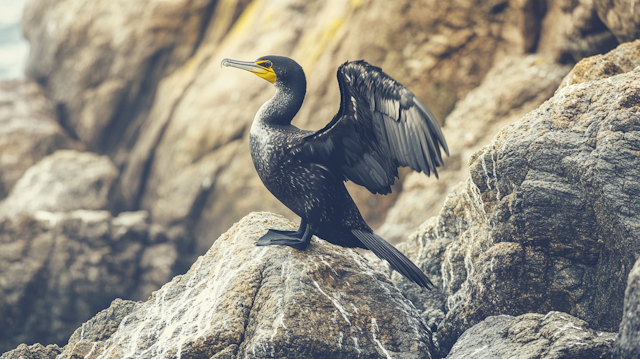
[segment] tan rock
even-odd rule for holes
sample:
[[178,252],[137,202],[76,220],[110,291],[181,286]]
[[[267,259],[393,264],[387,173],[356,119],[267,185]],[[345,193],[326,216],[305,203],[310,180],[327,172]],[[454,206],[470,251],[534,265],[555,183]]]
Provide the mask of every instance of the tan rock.
[[83,149],[82,145],[69,137],[57,122],[55,106],[45,95],[41,87],[34,82],[23,79],[0,82],[0,199],[5,197],[28,168],[44,157],[59,149]]
[[566,86],[609,77],[619,74],[631,71],[636,67],[640,65],[640,39],[636,41],[622,44],[613,51],[606,54],[589,57],[579,61],[564,79],[558,89],[559,90]]
[[135,119],[141,113],[146,116],[149,102],[153,99],[156,85],[161,78],[181,64],[191,55],[201,38],[201,28],[207,24],[205,16],[210,15],[212,1],[205,0],[153,1],[106,1],[78,0],[59,2],[39,0],[26,2],[22,23],[25,36],[32,44],[26,70],[28,76],[44,84],[48,94],[60,108],[63,122],[68,129],[79,138],[93,151],[116,151],[120,145],[126,150],[140,125],[140,121]]
[[35,213],[35,211],[64,212],[80,209],[88,209],[93,210],[104,209],[108,208],[108,196],[112,186],[119,173],[108,157],[89,152],[80,152],[73,150],[59,150],[43,159],[28,169],[16,184],[7,198],[0,202],[0,213],[14,215],[23,212]]
[[640,11],[637,9],[635,0],[593,0],[594,5],[601,20],[615,35],[617,39],[620,43],[629,42],[640,38]]
[[564,63],[574,63],[585,57],[604,53],[615,48],[618,44],[614,35],[600,20],[596,11],[595,1],[590,0],[582,1],[555,0],[546,2],[547,8],[543,19],[536,52],[547,56],[553,61]]

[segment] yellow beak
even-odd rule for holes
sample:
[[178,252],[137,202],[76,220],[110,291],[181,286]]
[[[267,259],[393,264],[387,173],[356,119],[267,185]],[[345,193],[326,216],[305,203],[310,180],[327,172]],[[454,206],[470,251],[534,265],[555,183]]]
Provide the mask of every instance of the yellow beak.
[[224,59],[221,64],[222,66],[229,67],[233,67],[237,68],[251,72],[260,77],[272,83],[275,83],[277,77],[275,73],[272,68],[263,67],[253,62],[249,62],[241,61],[230,59]]

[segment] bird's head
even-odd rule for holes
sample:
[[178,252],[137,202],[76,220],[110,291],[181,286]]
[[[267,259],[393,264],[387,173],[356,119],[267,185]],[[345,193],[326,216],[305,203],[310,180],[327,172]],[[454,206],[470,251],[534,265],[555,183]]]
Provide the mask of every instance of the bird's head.
[[278,87],[282,86],[291,88],[295,85],[302,85],[306,87],[306,81],[302,67],[292,59],[281,56],[270,55],[261,57],[254,61],[241,61],[230,59],[224,59],[221,64],[222,66],[233,67],[248,71],[270,82]]

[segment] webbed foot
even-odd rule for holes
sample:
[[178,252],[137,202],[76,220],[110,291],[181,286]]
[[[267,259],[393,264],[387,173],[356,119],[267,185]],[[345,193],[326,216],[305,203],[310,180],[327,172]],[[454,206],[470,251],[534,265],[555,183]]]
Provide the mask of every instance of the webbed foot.
[[303,240],[303,239],[295,237],[296,231],[280,231],[269,229],[267,233],[259,239],[256,243],[257,246],[282,245],[290,246],[299,250],[303,250],[307,247],[308,243]]

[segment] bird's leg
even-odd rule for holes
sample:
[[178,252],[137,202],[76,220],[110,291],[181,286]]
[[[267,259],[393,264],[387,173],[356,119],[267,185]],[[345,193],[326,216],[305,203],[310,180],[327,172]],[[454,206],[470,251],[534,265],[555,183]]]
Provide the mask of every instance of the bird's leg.
[[269,232],[272,232],[276,234],[280,234],[288,236],[292,236],[298,238],[302,238],[307,226],[307,221],[303,218],[301,218],[301,220],[300,225],[297,231],[285,231],[270,229]]
[[292,235],[285,234],[281,231],[270,230],[255,243],[259,246],[278,245],[286,245],[303,251],[308,245],[313,235],[310,227],[306,221],[302,219],[300,227],[297,232],[289,231]]

